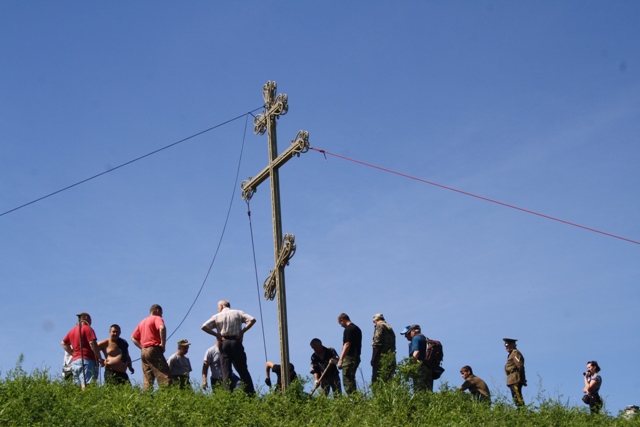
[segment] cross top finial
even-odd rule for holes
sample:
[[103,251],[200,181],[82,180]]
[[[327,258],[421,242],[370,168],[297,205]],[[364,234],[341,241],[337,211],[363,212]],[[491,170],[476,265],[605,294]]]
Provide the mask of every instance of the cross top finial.
[[267,131],[267,121],[271,119],[277,119],[281,115],[285,115],[288,111],[288,96],[285,94],[276,94],[277,84],[275,81],[268,81],[263,87],[263,98],[265,102],[265,109],[263,113],[254,117],[254,133],[262,135]]
[[276,94],[277,88],[277,83],[274,81],[268,81],[263,87],[263,98],[267,107],[274,102]]

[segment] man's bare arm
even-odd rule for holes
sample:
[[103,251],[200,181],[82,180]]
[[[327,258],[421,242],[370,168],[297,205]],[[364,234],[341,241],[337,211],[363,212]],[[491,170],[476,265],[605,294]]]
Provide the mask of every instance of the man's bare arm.
[[132,336],[131,339],[134,344],[140,349],[142,349],[142,347],[140,341]]
[[244,327],[244,332],[248,331],[256,322],[256,321],[255,317],[253,320],[246,324],[245,329]]
[[246,324],[244,329],[240,331],[240,332],[238,336],[238,340],[242,340],[244,333],[250,329],[256,322],[256,320],[255,318],[253,319],[247,323]]
[[351,344],[350,342],[346,342],[345,344],[344,342],[343,348],[341,354],[339,358],[339,362],[341,362],[347,354],[351,346]]
[[98,342],[97,346],[100,352],[101,351],[103,353],[105,360],[107,357],[107,351],[109,339],[105,339]]
[[66,352],[67,354],[72,355],[73,355],[73,350],[70,345],[64,342],[61,342],[61,344],[63,348]]
[[101,364],[105,363],[104,362],[104,360],[100,357],[100,353],[96,340],[93,340],[89,342],[89,344],[92,351],[93,351],[96,358],[96,361]]
[[209,367],[209,363],[205,360],[203,363],[202,370],[202,386],[206,391],[207,385],[207,376]]
[[222,336],[217,332],[215,330],[204,325],[201,328],[203,331],[213,336],[214,336],[220,341],[222,340]]
[[161,343],[162,351],[164,354],[166,347],[166,327],[163,325],[159,327],[159,330],[161,338]]
[[265,366],[266,370],[266,378],[269,378],[272,369],[275,364],[272,362],[268,361]]

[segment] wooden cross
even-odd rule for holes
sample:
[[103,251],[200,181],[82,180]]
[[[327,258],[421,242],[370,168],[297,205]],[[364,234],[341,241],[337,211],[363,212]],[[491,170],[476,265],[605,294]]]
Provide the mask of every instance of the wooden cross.
[[296,251],[295,238],[293,234],[282,235],[282,229],[279,178],[279,168],[292,158],[308,151],[309,147],[308,132],[299,130],[290,147],[281,154],[277,154],[276,119],[288,112],[288,98],[286,94],[276,94],[276,82],[268,81],[263,87],[263,96],[265,103],[265,108],[263,114],[257,115],[254,120],[254,133],[262,135],[267,132],[268,139],[269,165],[256,176],[241,183],[242,199],[249,200],[257,190],[257,186],[270,177],[274,242],[275,268],[264,282],[265,299],[273,300],[277,294],[280,346],[282,392],[290,385],[289,368],[289,355],[285,281],[284,268]]

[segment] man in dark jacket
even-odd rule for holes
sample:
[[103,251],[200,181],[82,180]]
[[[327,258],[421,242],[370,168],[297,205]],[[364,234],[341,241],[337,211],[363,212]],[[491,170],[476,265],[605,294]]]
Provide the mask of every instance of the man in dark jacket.
[[311,356],[311,363],[310,372],[314,377],[316,383],[316,387],[321,387],[326,396],[330,390],[335,394],[341,394],[341,386],[339,374],[337,367],[338,355],[335,349],[331,347],[324,347],[320,339],[314,338],[310,344],[314,351]]

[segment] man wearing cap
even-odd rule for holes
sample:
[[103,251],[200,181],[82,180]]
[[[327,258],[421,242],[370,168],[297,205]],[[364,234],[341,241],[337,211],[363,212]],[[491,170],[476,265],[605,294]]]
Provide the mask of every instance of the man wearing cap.
[[169,367],[165,358],[164,354],[166,347],[166,330],[164,322],[162,318],[163,313],[162,306],[155,304],[150,307],[150,315],[138,324],[131,337],[132,341],[137,347],[141,349],[141,360],[143,375],[143,389],[148,390],[152,388],[156,379],[159,386],[166,386],[172,383]]
[[[224,387],[229,390],[233,390],[233,384],[231,383],[232,371],[232,364],[238,373],[244,385],[245,392],[252,397],[255,393],[255,389],[247,365],[247,357],[242,342],[243,337],[245,332],[249,330],[256,322],[256,319],[240,310],[231,310],[229,301],[221,299],[218,303],[218,312],[202,325],[201,329],[205,332],[216,337],[220,343],[221,366],[223,383]],[[245,324],[244,328],[241,326]]]
[[527,385],[524,363],[524,357],[516,347],[516,339],[507,338],[503,338],[505,348],[508,353],[507,361],[505,367],[505,372],[507,376],[506,384],[511,391],[514,402],[519,407],[524,406],[524,400],[522,394],[522,387]]
[[405,336],[409,342],[409,358],[411,362],[418,365],[416,373],[412,377],[414,391],[422,391],[426,390],[433,391],[433,369],[426,366],[425,361],[427,346],[427,339],[421,332],[420,325],[414,324],[406,327],[401,333],[401,334]]
[[189,387],[189,377],[192,370],[189,358],[185,356],[188,353],[190,344],[187,339],[182,339],[178,341],[178,349],[167,361],[173,382],[179,384],[179,388],[182,389]]
[[72,328],[63,339],[61,344],[65,351],[72,356],[71,367],[72,369],[74,382],[80,385],[84,389],[86,384],[93,382],[98,376],[99,365],[104,362],[100,357],[95,333],[91,326],[92,320],[90,314],[83,312],[77,315],[78,319],[77,325]]
[[[372,344],[373,349],[371,361],[372,371],[372,377],[371,381],[372,385],[378,378],[385,382],[389,381],[392,377],[395,371],[396,365],[395,355],[396,349],[396,345],[395,334],[392,328],[385,320],[384,315],[380,313],[373,316],[373,322],[375,326]],[[388,358],[388,365],[382,366],[382,359],[384,355],[389,355],[385,357],[385,363]]]
[[360,363],[360,359],[362,343],[362,333],[360,328],[352,322],[347,314],[341,313],[338,318],[338,323],[344,328],[343,337],[343,348],[337,364],[338,369],[342,369],[344,390],[347,394],[351,394],[357,390],[356,377],[357,369]]

